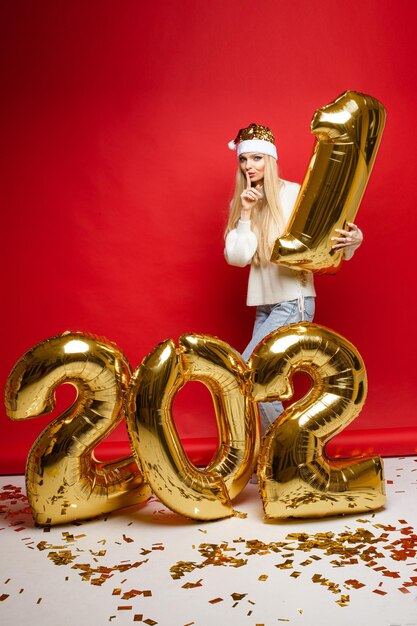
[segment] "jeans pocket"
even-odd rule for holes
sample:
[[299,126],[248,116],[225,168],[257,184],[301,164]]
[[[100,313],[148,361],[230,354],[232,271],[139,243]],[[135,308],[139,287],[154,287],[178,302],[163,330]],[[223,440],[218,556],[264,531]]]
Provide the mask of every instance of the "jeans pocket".
[[315,312],[315,298],[309,296],[304,299],[304,319],[309,322],[313,320]]

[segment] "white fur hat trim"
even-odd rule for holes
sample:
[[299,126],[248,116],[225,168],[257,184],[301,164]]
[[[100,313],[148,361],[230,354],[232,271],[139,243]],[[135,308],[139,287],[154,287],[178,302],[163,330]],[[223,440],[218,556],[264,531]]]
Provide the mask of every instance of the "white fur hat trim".
[[[244,153],[255,153],[266,154],[271,156],[277,160],[277,153],[276,146],[272,143],[268,141],[260,139],[251,139],[242,141],[237,144],[237,157]],[[232,142],[229,143],[229,148],[236,149],[236,147],[231,147]]]

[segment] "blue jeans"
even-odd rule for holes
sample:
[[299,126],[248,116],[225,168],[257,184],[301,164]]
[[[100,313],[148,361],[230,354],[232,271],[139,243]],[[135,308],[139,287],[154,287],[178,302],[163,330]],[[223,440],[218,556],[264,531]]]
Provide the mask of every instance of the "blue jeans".
[[[304,311],[299,310],[298,300],[287,301],[271,305],[262,305],[257,307],[252,339],[242,354],[244,360],[248,361],[255,347],[268,335],[279,328],[286,325],[297,323],[303,320],[310,322],[313,320],[315,309],[315,297],[305,297],[304,302]],[[262,434],[275,420],[283,411],[283,404],[279,401],[264,403],[259,403],[259,409],[261,422]]]

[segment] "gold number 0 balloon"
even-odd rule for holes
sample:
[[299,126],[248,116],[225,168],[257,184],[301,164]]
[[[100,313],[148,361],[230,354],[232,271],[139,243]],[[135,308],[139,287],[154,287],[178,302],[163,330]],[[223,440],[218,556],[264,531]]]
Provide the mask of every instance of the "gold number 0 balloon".
[[344,257],[342,251],[332,251],[334,228],[345,228],[347,222],[353,222],[368,181],[382,136],[386,115],[383,105],[373,97],[352,91],[347,91],[333,102],[318,110],[312,119],[311,130],[317,139],[316,145],[285,234],[276,241],[270,260],[291,267],[329,273],[335,272]]
[[35,523],[52,525],[91,517],[140,502],[150,497],[151,491],[145,483],[132,457],[105,463],[95,461],[92,450],[123,420],[123,397],[130,375],[129,365],[125,357],[114,344],[85,333],[65,333],[40,343],[30,350],[17,362],[8,379],[6,387],[6,407],[8,415],[15,421],[39,416],[52,410],[54,406],[54,390],[63,382],[76,386],[78,397],[70,408],[46,427],[30,449],[26,468],[27,492]]
[[301,323],[285,327],[267,337],[255,350],[248,364],[253,372],[253,396],[255,400],[291,399],[292,395],[291,377],[298,370],[305,370],[312,377],[313,386],[305,397],[288,408],[267,431],[263,441],[258,463],[258,479],[266,518],[313,517],[367,511],[381,507],[385,502],[382,460],[378,457],[333,461],[329,460],[324,453],[325,444],[348,425],[359,413],[364,403],[367,387],[364,364],[356,348],[337,333],[315,324]]
[[[172,510],[193,519],[204,520],[217,519],[230,516],[234,513],[230,501],[242,490],[254,470],[258,454],[259,440],[255,407],[247,393],[247,379],[250,373],[240,355],[225,343],[214,337],[199,335],[182,335],[179,340],[179,349],[171,339],[161,343],[144,359],[133,375],[127,395],[127,418],[129,435],[136,459],[152,489],[162,502]],[[172,403],[177,392],[188,380],[198,380],[207,386],[212,395],[219,432],[220,446],[212,462],[204,469],[199,470],[190,462],[184,451],[172,418]]]

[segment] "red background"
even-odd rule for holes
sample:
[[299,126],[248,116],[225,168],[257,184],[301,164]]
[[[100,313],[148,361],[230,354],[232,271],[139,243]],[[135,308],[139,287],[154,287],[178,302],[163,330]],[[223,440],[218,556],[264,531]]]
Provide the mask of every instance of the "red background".
[[[251,333],[253,310],[245,306],[247,271],[227,266],[223,257],[223,233],[237,158],[226,147],[239,128],[253,121],[270,125],[276,133],[282,177],[301,182],[314,144],[308,127],[314,111],[349,88],[376,96],[387,108],[387,124],[376,163],[356,221],[366,234],[362,249],[335,276],[319,276],[316,321],[341,333],[361,351],[369,374],[369,398],[361,415],[332,445],[333,453],[357,453],[372,449],[383,454],[417,453],[414,316],[416,306],[414,269],[416,224],[415,199],[416,5],[406,1],[363,0],[359,3],[283,0],[138,1],[22,1],[1,3],[1,166],[3,281],[1,381],[3,385],[15,361],[34,344],[67,329],[92,332],[117,342],[135,367],[161,340],[188,332],[212,333],[242,351]],[[195,383],[186,386],[174,408],[181,435],[186,438],[215,436],[215,425],[207,390]],[[12,423],[1,410],[1,472],[22,471],[29,446],[51,417]],[[121,428],[110,440],[124,440]]]

